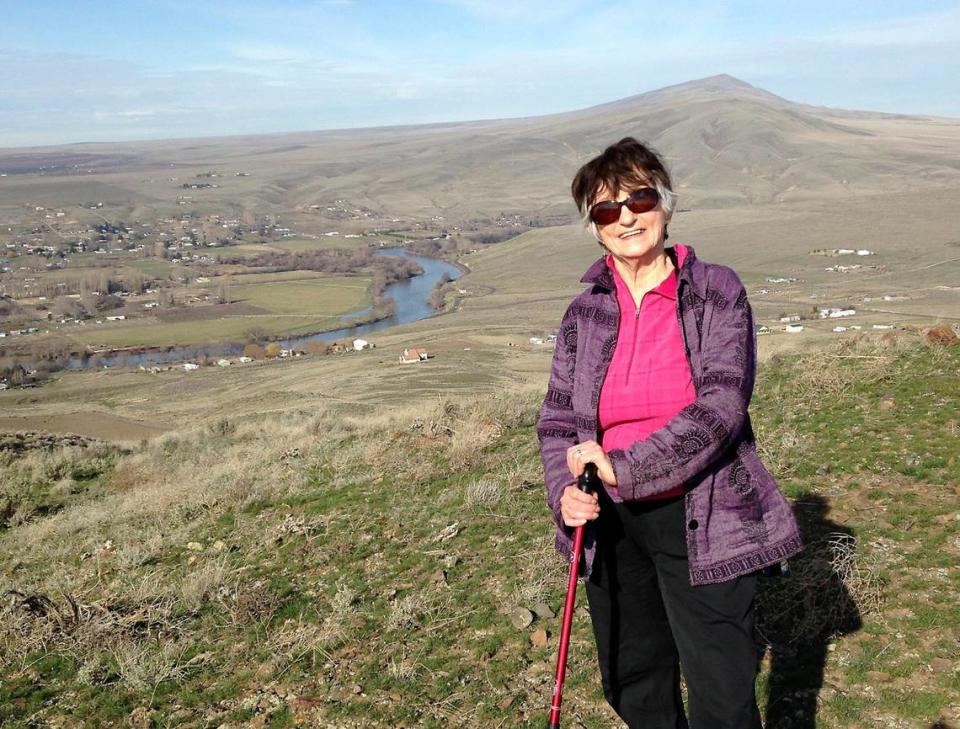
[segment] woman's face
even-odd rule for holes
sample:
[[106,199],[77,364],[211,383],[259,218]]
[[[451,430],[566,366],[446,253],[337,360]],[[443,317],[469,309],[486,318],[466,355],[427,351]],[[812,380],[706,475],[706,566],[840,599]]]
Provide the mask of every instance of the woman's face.
[[[619,219],[609,224],[596,226],[601,243],[617,258],[644,261],[654,258],[663,248],[668,219],[663,210],[662,200],[652,210],[638,214],[633,212],[625,205],[621,206]],[[601,186],[591,204],[609,200],[623,201],[633,192],[641,187],[653,185],[637,185],[613,191]]]

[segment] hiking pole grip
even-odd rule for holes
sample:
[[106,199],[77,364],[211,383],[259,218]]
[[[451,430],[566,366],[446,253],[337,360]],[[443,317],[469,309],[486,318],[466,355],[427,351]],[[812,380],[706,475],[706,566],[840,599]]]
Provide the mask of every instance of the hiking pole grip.
[[[560,729],[560,712],[562,701],[562,692],[566,669],[568,651],[576,594],[577,581],[579,576],[579,566],[583,543],[584,525],[575,528],[568,580],[567,594],[564,608],[555,679],[555,683],[548,723],[548,729]],[[587,463],[582,474],[578,477],[577,488],[585,493],[590,493],[600,485],[596,465],[592,463]]]
[[577,488],[585,493],[590,493],[595,490],[598,485],[598,470],[596,464],[592,463],[586,463],[583,473],[578,477]]

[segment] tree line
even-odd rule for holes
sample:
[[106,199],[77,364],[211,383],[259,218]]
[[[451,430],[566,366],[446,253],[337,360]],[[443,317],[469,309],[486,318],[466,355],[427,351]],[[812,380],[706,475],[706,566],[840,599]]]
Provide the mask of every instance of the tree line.
[[308,270],[326,273],[348,275],[367,273],[371,275],[374,296],[380,296],[389,284],[423,273],[423,269],[416,263],[404,258],[389,256],[378,256],[368,249],[352,251],[341,249],[296,252],[266,251],[251,257],[221,256],[220,264],[241,265],[256,269],[260,272],[279,272],[295,270]]

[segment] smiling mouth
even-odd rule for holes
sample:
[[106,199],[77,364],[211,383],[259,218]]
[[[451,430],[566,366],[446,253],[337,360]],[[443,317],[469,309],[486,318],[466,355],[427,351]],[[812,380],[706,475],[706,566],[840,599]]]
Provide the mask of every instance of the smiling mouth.
[[641,234],[647,231],[645,228],[641,229],[630,231],[619,236],[622,239],[626,239],[635,235]]

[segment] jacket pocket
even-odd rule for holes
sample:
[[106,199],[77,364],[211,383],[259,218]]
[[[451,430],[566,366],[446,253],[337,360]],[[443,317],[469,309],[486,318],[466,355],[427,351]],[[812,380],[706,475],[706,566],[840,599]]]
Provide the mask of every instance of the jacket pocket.
[[722,514],[726,542],[734,551],[749,546],[761,546],[767,541],[769,534],[765,519],[761,492],[763,488],[759,475],[745,459],[749,457],[746,453],[734,452],[722,469],[717,472],[714,489],[714,498],[718,509]]

